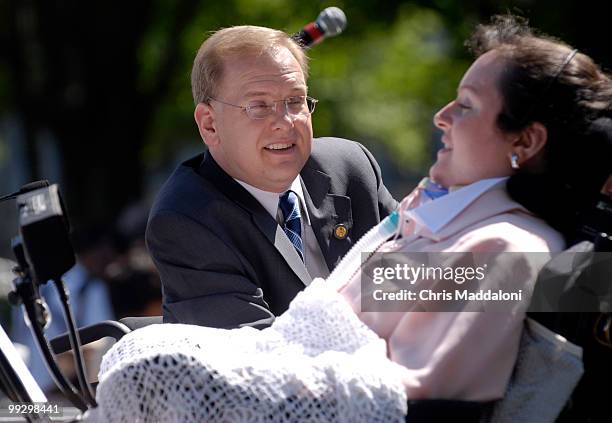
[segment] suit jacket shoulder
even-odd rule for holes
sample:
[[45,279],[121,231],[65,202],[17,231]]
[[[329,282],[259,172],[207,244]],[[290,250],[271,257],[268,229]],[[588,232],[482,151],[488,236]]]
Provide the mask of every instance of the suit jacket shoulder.
[[[311,156],[305,165],[305,169],[311,169],[323,172],[331,176],[333,181],[334,187],[348,186],[353,179],[362,182],[369,179],[376,187],[383,186],[380,167],[369,151],[360,143],[340,138],[328,137],[314,139]],[[392,202],[395,202],[393,208],[398,204],[391,198]],[[389,200],[385,198],[384,201]]]
[[366,216],[358,216],[371,227],[398,207],[398,203],[389,192],[383,182],[381,170],[378,164],[370,152],[360,143],[340,138],[328,137],[314,138],[310,157],[301,173],[303,179],[310,191],[312,185],[311,181],[313,173],[324,173],[329,179],[329,192],[333,194],[348,195],[355,206],[353,213],[363,210],[374,211],[376,221],[372,223],[370,218]]

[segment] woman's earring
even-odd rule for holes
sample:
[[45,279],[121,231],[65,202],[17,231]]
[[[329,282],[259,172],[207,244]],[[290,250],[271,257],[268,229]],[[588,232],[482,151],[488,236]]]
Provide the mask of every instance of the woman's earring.
[[511,158],[511,167],[516,170],[520,168],[518,161],[519,157],[518,154],[514,153],[512,153]]

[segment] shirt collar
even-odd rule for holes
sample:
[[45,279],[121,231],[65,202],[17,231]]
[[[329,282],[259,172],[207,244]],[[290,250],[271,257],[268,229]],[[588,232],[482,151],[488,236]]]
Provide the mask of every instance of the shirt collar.
[[[266,210],[273,218],[275,220],[277,220],[277,216],[280,196],[284,193],[277,193],[265,191],[255,187],[247,183],[234,178],[234,180],[246,189]],[[307,210],[301,183],[300,175],[298,175],[291,184],[289,190],[295,192],[299,199],[303,222],[310,225],[309,215]]]
[[447,195],[425,203],[419,206],[405,212],[405,214],[409,220],[413,220],[417,226],[423,227],[433,234],[437,233],[484,193],[497,185],[505,182],[508,178],[506,177],[482,179],[481,180],[455,190],[451,190]]

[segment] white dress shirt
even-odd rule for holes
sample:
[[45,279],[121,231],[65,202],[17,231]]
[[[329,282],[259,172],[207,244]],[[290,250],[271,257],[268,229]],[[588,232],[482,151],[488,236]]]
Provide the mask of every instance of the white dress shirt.
[[[292,183],[289,189],[297,194],[299,200],[301,215],[302,239],[305,247],[304,256],[304,264],[311,278],[321,277],[326,278],[330,273],[312,227],[306,206],[302,184],[299,174]],[[279,224],[283,223],[283,218],[282,213],[279,209],[279,203],[280,197],[285,193],[277,193],[264,191],[239,180],[234,179],[250,193]]]
[[509,177],[498,177],[480,180],[469,185],[451,189],[449,193],[435,200],[423,201],[418,207],[408,210],[404,214],[408,220],[413,220],[416,225],[415,233],[419,234],[422,228],[434,234],[444,227],[453,220],[464,210],[483,194],[495,186],[507,180]]

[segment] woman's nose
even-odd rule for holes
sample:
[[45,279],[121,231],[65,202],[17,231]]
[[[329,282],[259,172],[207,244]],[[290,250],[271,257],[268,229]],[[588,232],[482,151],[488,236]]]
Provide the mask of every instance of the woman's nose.
[[433,120],[434,125],[440,129],[444,130],[449,128],[451,124],[451,120],[449,111],[452,104],[452,102],[450,102],[435,114]]

